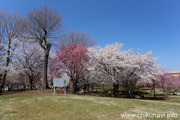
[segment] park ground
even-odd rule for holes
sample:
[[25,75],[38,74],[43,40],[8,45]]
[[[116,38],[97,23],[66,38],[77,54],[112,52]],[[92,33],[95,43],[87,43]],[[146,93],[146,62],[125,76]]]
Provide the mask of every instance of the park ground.
[[[0,120],[62,120],[119,120],[123,120],[152,119],[159,119],[163,120],[165,119],[180,120],[180,97],[168,97],[163,100],[153,100],[133,99],[123,98],[101,97],[85,95],[73,95],[71,94],[63,95],[63,93],[59,91],[54,95],[52,90],[43,91],[39,90],[32,90],[34,91],[14,92],[8,93],[0,96]],[[161,114],[162,118],[159,118]],[[132,116],[129,115],[132,114]]]

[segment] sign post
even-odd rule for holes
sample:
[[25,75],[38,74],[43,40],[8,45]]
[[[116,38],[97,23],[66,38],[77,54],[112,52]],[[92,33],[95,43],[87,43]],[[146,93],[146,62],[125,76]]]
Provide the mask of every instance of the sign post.
[[56,87],[54,85],[54,95],[56,91]]
[[66,94],[66,80],[64,80],[64,94]]
[[56,91],[56,87],[64,87],[64,94],[66,94],[66,89],[67,83],[70,81],[63,78],[53,78],[53,82],[54,92],[55,95]]

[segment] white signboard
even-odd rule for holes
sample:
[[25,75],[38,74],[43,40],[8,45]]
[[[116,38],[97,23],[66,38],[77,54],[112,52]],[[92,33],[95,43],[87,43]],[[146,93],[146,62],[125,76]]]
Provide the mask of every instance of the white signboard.
[[53,78],[53,82],[54,92],[55,95],[56,91],[56,87],[64,87],[64,94],[66,94],[66,87],[69,81],[68,79],[62,78]]
[[69,81],[67,79],[63,78],[53,78],[53,86],[56,87],[62,87],[67,86],[67,85]]

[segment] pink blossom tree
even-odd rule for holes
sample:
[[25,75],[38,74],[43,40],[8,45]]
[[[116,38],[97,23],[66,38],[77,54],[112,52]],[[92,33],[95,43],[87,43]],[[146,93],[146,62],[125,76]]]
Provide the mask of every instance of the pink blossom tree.
[[178,77],[178,86],[180,89],[180,74]]
[[175,76],[171,75],[170,87],[174,88],[178,88],[180,86],[180,82],[178,76]]
[[180,77],[178,76],[174,76],[167,72],[166,71],[163,75],[159,75],[157,76],[158,80],[157,79],[156,84],[158,87],[162,87],[162,88],[164,92],[165,88],[172,88],[170,87],[175,88],[180,87],[180,78],[179,80]]
[[168,73],[165,73],[165,74],[157,76],[158,80],[159,79],[156,83],[156,84],[158,87],[162,87],[163,91],[165,91],[165,87],[170,87],[171,85],[172,78],[171,80],[172,76]]
[[49,78],[51,82],[51,86],[53,86],[53,78],[57,77],[61,77],[63,73],[63,70],[60,68],[56,66],[57,62],[55,58],[53,57],[55,56],[50,56],[49,62],[48,73],[48,78]]
[[70,82],[74,83],[73,84],[73,89],[72,93],[76,94],[77,90],[77,85],[79,80],[83,78],[85,70],[86,72],[87,70],[87,65],[86,63],[88,62],[87,49],[84,45],[81,44],[77,45],[73,42],[69,44],[70,45],[66,47],[64,46],[60,46],[58,51],[56,51],[56,57],[51,60],[53,63],[51,67],[53,67],[60,70],[60,72],[62,72],[61,69],[70,77]]

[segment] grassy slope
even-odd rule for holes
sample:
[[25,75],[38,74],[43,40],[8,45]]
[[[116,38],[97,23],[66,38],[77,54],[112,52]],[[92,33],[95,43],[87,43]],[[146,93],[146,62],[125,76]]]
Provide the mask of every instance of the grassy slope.
[[180,118],[180,98],[174,98],[174,100],[161,101],[145,100],[132,99],[114,98],[100,97],[73,95],[59,95],[47,94],[45,95],[6,95],[0,96],[0,120],[23,120],[21,119],[28,120],[39,120],[43,119],[48,120],[58,119],[73,120],[81,119],[88,120],[97,119],[104,120],[125,119],[121,117],[121,113],[129,113],[134,114],[143,112],[147,112],[148,114],[159,113],[169,113],[174,112],[179,114],[179,120]]

